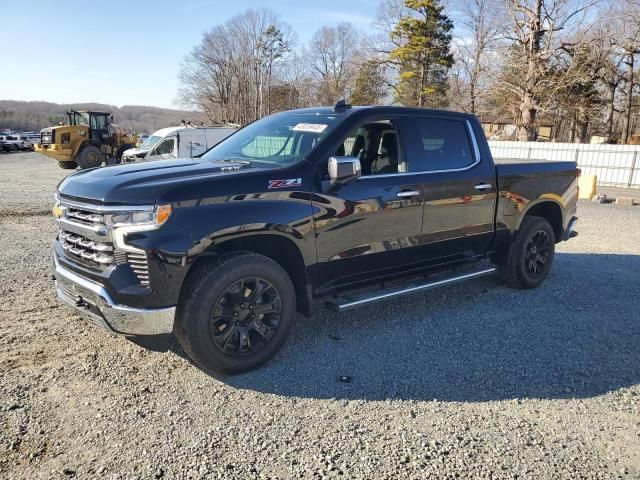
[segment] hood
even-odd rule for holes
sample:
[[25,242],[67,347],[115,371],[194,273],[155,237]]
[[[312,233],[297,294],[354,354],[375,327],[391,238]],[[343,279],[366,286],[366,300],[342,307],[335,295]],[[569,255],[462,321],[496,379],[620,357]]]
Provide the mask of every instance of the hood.
[[62,197],[93,203],[132,205],[154,204],[159,197],[174,187],[225,177],[249,170],[258,170],[253,166],[238,162],[229,162],[195,161],[191,159],[177,159],[119,165],[83,170],[69,176],[59,184],[58,190]]
[[149,149],[143,149],[136,147],[125,150],[123,153],[123,156],[132,157],[134,157],[139,154],[149,152]]

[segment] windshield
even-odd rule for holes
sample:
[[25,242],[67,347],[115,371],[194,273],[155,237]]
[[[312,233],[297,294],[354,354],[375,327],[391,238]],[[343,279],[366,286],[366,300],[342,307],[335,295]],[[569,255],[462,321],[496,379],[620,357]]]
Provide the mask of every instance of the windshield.
[[158,136],[150,136],[141,144],[140,148],[143,149],[150,149],[154,146],[160,141],[162,137]]
[[89,125],[89,117],[88,113],[84,112],[71,112],[71,116],[70,121],[71,125]]
[[309,114],[284,113],[263,118],[238,131],[205,153],[202,158],[206,160],[239,160],[276,165],[286,165],[296,163],[302,159],[342,120],[341,116],[322,114]]

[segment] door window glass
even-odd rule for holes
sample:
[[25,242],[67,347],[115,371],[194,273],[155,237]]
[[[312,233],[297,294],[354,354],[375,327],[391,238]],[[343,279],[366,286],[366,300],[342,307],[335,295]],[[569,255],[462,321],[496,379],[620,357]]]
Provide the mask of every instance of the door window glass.
[[160,155],[169,154],[173,152],[174,148],[174,143],[175,145],[174,139],[167,139],[163,141],[156,147],[156,151],[155,153],[156,155]]
[[415,167],[421,171],[447,170],[467,167],[474,163],[475,159],[472,151],[466,124],[462,121],[433,118],[412,118],[412,124],[418,136],[415,147],[416,161]]
[[350,132],[344,140],[338,147],[335,153],[336,156],[352,156],[358,158],[361,164],[362,175],[392,174],[407,171],[407,166],[404,161],[400,145],[400,139],[395,122],[388,120],[380,120],[362,125]]
[[103,115],[91,115],[91,128],[94,129],[102,130],[107,128],[107,117]]

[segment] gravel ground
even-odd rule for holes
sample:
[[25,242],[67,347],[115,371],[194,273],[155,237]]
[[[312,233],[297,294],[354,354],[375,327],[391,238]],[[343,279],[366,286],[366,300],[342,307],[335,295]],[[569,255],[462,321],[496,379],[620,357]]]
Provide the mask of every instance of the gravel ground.
[[[53,188],[67,172],[37,154],[0,155],[2,213],[0,225],[0,478],[352,478],[640,478],[640,208],[580,202],[580,236],[559,246],[552,274],[542,287],[533,291],[513,291],[488,278],[338,315],[319,308],[312,320],[300,319],[285,349],[266,367],[243,376],[212,378],[190,365],[176,346],[167,352],[148,351],[122,338],[110,336],[88,325],[54,299],[49,267],[54,225],[48,213]],[[350,383],[337,381],[341,375],[350,377]]]

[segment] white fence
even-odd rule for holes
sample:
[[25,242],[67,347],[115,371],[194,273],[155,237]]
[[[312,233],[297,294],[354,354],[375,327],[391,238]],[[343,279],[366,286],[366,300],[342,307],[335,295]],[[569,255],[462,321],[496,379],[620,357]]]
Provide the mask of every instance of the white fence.
[[513,158],[551,160],[563,160],[576,161],[583,173],[597,175],[597,184],[605,186],[613,186],[631,188],[640,188],[640,146],[634,145],[602,145],[563,143],[499,141],[488,141],[494,158]]

